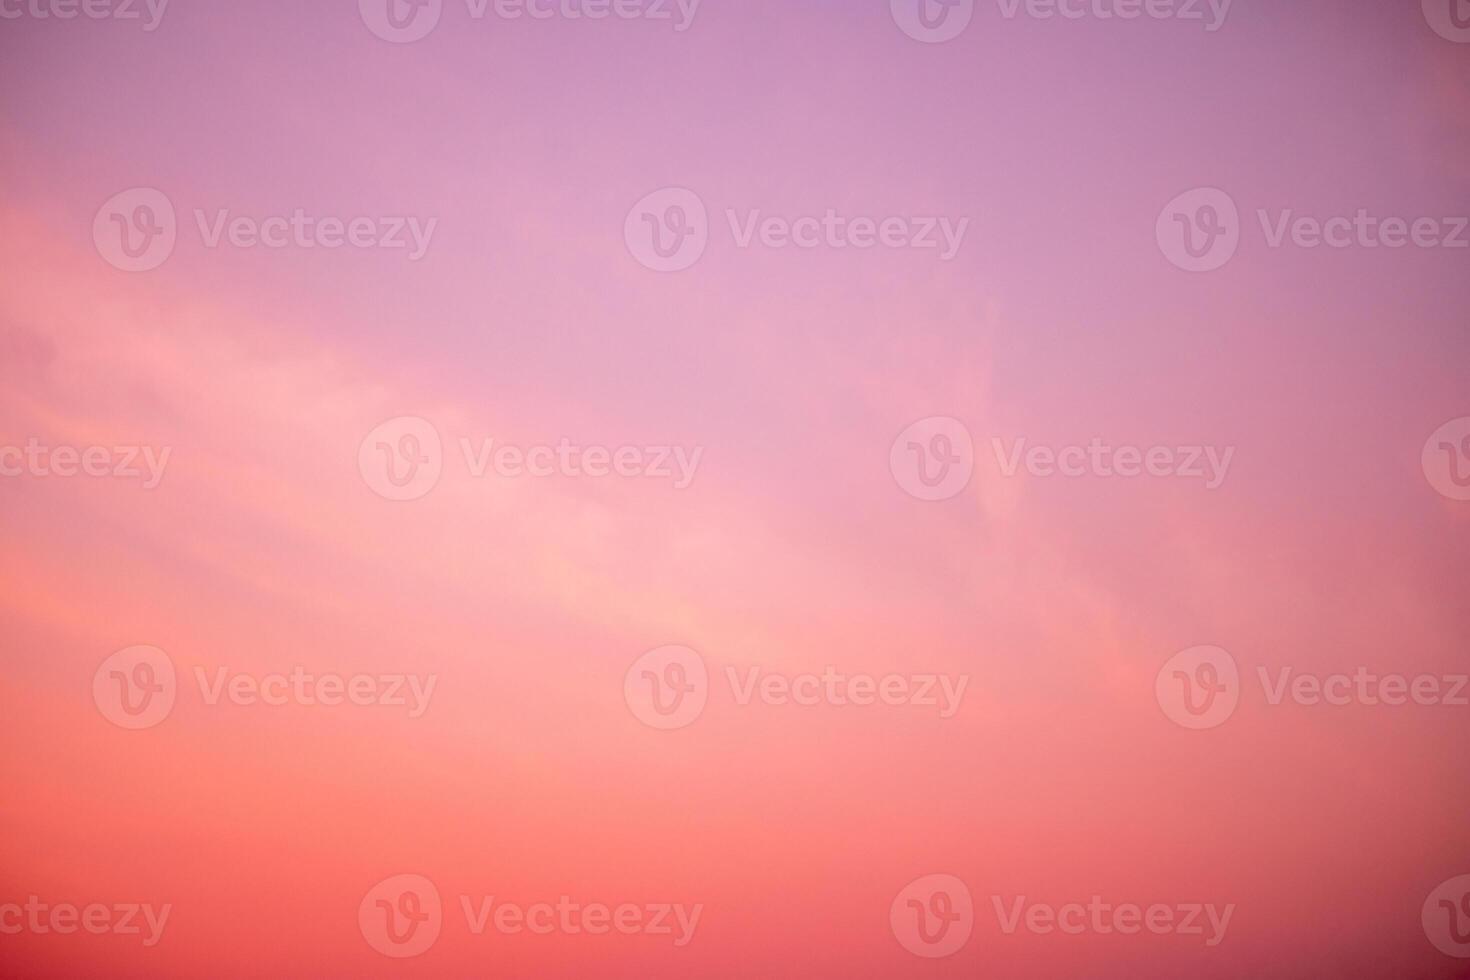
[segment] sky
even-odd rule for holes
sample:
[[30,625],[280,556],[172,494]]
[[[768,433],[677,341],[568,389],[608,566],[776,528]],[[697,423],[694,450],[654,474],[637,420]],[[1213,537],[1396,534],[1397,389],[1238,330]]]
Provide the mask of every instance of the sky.
[[0,973],[13,976],[1470,977],[1470,685],[1470,329],[1470,11],[1461,0],[1374,2],[935,0],[466,0],[0,2],[0,831]]

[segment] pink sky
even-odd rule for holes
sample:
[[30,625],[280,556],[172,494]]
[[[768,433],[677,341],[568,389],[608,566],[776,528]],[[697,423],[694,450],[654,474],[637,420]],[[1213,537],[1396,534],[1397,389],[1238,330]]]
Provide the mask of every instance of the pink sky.
[[[121,20],[0,19],[0,446],[168,447],[163,480],[1,476],[0,625],[0,905],[25,902],[171,905],[163,938],[0,931],[2,972],[19,976],[1459,977],[1470,963],[1437,950],[1420,915],[1426,895],[1470,868],[1469,706],[1269,703],[1256,672],[1467,674],[1470,503],[1439,493],[1420,463],[1430,433],[1470,414],[1470,248],[1271,248],[1256,212],[1447,219],[1470,214],[1470,46],[1436,34],[1417,3],[1236,0],[1218,31],[1177,19],[1038,19],[980,0],[966,32],[940,45],[906,37],[883,0],[704,0],[689,30],[647,20],[474,19],[454,0],[425,39],[398,45],[373,36],[352,4],[172,0],[156,30]],[[471,933],[459,900],[588,902],[703,905],[695,938]],[[316,216],[436,219],[428,250],[205,247],[193,214],[286,215],[299,208]],[[460,441],[701,448],[695,479],[472,476]],[[300,666],[316,674],[435,675],[438,687],[420,718],[391,706],[208,704],[194,670],[262,676]],[[1225,480],[1005,475],[991,440],[1062,448],[1099,438],[1113,445],[1234,447]],[[776,674],[965,675],[969,686],[952,718],[921,706],[740,704],[724,678],[755,666]],[[725,214],[818,215],[969,219],[960,250],[740,247]],[[992,901],[1234,904],[1227,936],[1004,933],[991,904]],[[629,252],[623,223],[635,201],[667,186],[692,189],[709,209],[709,247],[687,271],[651,272]],[[1219,727],[1188,731],[1160,709],[1154,678],[1176,652],[1209,643],[1230,651],[1243,677],[1238,709]],[[704,714],[672,732],[644,725],[624,697],[624,674],[644,652],[677,643],[700,653],[712,676]],[[431,420],[444,441],[442,478],[420,500],[385,501],[359,471],[359,446],[381,422],[410,415]],[[1154,236],[1165,202],[1199,186],[1224,189],[1240,209],[1240,249],[1216,272],[1176,269]],[[935,873],[963,879],[975,901],[974,937],[947,958],[912,956],[890,927],[890,905],[910,881]],[[158,188],[178,211],[178,245],[156,270],[121,272],[93,244],[93,218],[113,194]],[[92,698],[94,675],[108,655],[140,644],[166,651],[180,677],[169,717],[142,731],[115,726]],[[380,880],[423,874],[445,900],[442,934],[420,957],[384,958],[359,929],[358,906]],[[890,447],[911,422],[958,418],[974,439],[973,478],[948,500],[916,500],[890,470]]]

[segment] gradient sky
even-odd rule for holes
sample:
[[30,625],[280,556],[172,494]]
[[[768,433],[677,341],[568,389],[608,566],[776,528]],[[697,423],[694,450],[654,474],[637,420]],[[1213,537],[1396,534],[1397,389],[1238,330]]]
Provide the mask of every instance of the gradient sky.
[[[13,976],[1458,977],[1470,970],[1426,941],[1419,908],[1437,884],[1470,871],[1469,707],[1267,704],[1254,671],[1470,672],[1470,504],[1437,494],[1420,467],[1424,441],[1447,420],[1470,416],[1470,249],[1268,248],[1255,211],[1414,217],[1470,215],[1470,48],[1434,33],[1417,2],[1236,0],[1218,32],[1179,20],[1011,19],[983,0],[960,38],[931,46],[903,35],[883,0],[704,0],[689,31],[649,21],[472,20],[455,0],[426,39],[398,46],[370,34],[353,2],[173,0],[156,31],[120,21],[0,19],[0,444],[170,446],[165,480],[0,478],[0,901],[172,903],[165,939],[149,950],[127,936],[0,935],[0,972]],[[919,708],[740,705],[717,683],[698,722],[672,733],[641,725],[622,698],[624,673],[641,653],[672,643],[697,649],[712,669],[968,674],[963,710],[947,720]],[[697,939],[681,949],[653,936],[470,936],[455,911],[423,957],[387,960],[363,941],[356,909],[374,883],[401,872],[427,875],[445,898],[703,903]],[[696,481],[469,478],[456,453],[456,440],[703,447]],[[1229,936],[1215,949],[1182,936],[1002,935],[988,911],[992,894],[1060,904],[1097,895],[1115,902],[1236,904]],[[726,211],[970,218],[962,251],[948,263],[925,251],[737,248]],[[193,209],[236,214],[410,215],[439,220],[428,253],[203,247]],[[191,682],[194,667],[258,673],[437,673],[432,708],[205,705]],[[1099,437],[1114,444],[1235,446],[1227,481],[1003,476],[990,440],[1061,446]],[[1159,710],[1153,679],[1170,655],[1204,643],[1227,648],[1250,679],[1231,721],[1207,732],[1177,727]],[[982,909],[971,942],[946,960],[912,957],[889,931],[889,905],[907,882],[933,872],[961,877]],[[412,503],[381,500],[358,473],[358,446],[377,424],[402,415],[433,419],[448,448],[441,484]],[[1192,275],[1169,264],[1153,234],[1163,204],[1196,186],[1227,189],[1243,217],[1240,251],[1220,271]],[[713,223],[708,251],[687,272],[656,274],[629,255],[622,228],[634,201],[670,185],[698,192]],[[960,418],[976,441],[975,474],[964,494],[933,504],[906,495],[888,468],[894,436],[928,415]],[[163,189],[181,216],[177,249],[153,272],[119,272],[93,247],[92,221],[103,201],[133,186]],[[142,732],[109,724],[89,693],[102,660],[138,643],[166,650],[185,680],[168,720]]]

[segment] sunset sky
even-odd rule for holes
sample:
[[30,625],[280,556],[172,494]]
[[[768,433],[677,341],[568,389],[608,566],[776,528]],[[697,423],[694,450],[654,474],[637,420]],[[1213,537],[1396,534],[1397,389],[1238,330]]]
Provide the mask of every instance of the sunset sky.
[[[0,975],[43,977],[1470,977],[1470,899],[1440,886],[1470,871],[1470,707],[1448,694],[1470,669],[1470,499],[1470,253],[1470,114],[1470,43],[1430,0],[1234,0],[1223,17],[1099,17],[1129,0],[1062,0],[1075,18],[982,0],[957,36],[929,44],[896,0],[670,0],[659,17],[521,16],[443,0],[424,37],[386,39],[381,1],[171,0],[157,19],[39,17],[65,0],[0,0],[0,471],[0,676]],[[702,907],[694,934],[475,931],[464,903],[557,903]],[[1233,905],[1226,935],[1004,930],[1016,897],[1041,904]],[[910,883],[933,874],[963,881],[973,902],[973,935],[949,956],[915,955],[899,923]],[[383,955],[373,944],[374,888],[400,874],[427,878],[442,901],[437,939],[416,956]],[[1282,673],[1436,677],[1441,704],[1271,700]],[[1170,701],[1171,657],[1202,646],[1224,650],[1238,670],[1229,718],[1193,729]],[[828,674],[930,683],[938,704],[742,697],[747,678]],[[1025,459],[1093,443],[1224,461],[1217,478],[1049,471]],[[32,895],[45,904],[170,907],[162,936],[10,928]],[[1212,271],[1188,271],[1164,232],[1196,211],[1198,188],[1228,197],[1237,251]],[[1438,243],[1300,245],[1290,222],[1431,218]],[[910,237],[929,226],[937,247],[784,242],[769,217],[815,229],[829,211]],[[229,694],[292,673],[371,682],[371,704]],[[668,728],[636,692],[649,676],[693,679],[704,709]],[[705,249],[683,269],[659,272],[637,233],[646,212],[661,235],[689,227]],[[154,678],[174,700],[135,728],[107,701],[115,680]],[[973,470],[935,500],[903,465],[912,441]],[[173,250],[139,272],[107,233],[164,220]],[[21,463],[28,447],[107,450],[104,476]],[[406,246],[320,245],[321,222],[360,219]],[[503,444],[556,460],[551,476],[501,473],[492,452]],[[608,475],[569,470],[554,451],[606,449]],[[108,658],[140,646],[165,656],[171,679]],[[421,451],[438,479],[396,488],[397,467]],[[284,245],[243,244],[274,215]],[[964,677],[963,694],[946,714],[940,681]],[[153,191],[174,213],[134,210]]]

